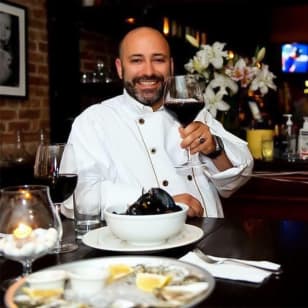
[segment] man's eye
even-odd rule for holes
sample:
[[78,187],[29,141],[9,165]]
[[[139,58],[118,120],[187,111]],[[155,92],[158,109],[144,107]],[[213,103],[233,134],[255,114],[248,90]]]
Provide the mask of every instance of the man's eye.
[[157,58],[153,60],[156,62],[162,63],[166,62],[164,58]]
[[139,63],[143,60],[140,59],[131,59],[131,63]]

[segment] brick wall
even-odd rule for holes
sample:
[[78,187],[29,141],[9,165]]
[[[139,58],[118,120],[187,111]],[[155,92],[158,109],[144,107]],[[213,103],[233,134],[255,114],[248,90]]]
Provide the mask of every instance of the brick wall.
[[2,149],[2,156],[7,156],[11,154],[14,148],[14,144],[16,139],[16,131],[21,129],[23,140],[27,150],[30,154],[34,155],[39,139],[39,133],[40,129],[44,129],[47,133],[48,138],[49,126],[49,107],[48,54],[47,27],[46,0],[14,0],[9,3],[15,3],[27,8],[28,20],[27,26],[28,42],[28,97],[26,100],[22,99],[0,97],[0,145]]

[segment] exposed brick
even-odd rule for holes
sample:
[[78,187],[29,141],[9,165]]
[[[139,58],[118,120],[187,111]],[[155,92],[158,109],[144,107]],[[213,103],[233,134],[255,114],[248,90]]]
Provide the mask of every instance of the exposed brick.
[[26,131],[28,131],[30,127],[30,122],[28,121],[19,121],[21,122],[13,121],[15,122],[10,122],[9,125],[9,130],[15,134],[16,134],[16,131],[19,130],[23,132]]
[[42,73],[46,75],[47,73],[48,75],[48,66],[46,65],[38,65],[38,72],[41,76]]
[[35,119],[39,118],[40,114],[40,111],[36,109],[29,109],[25,110],[20,110],[19,114],[19,118],[22,119]]
[[8,121],[16,118],[17,113],[15,112],[17,111],[11,110],[1,110],[0,113],[0,119],[3,120],[8,120]]
[[36,63],[44,63],[44,54],[40,53],[41,52],[30,51],[29,54],[29,61]]
[[30,79],[29,77],[30,82],[34,85],[48,85],[48,79],[43,77],[44,76],[30,76]]
[[9,98],[0,98],[0,132],[1,130],[0,140],[4,151],[16,142],[16,129],[23,129],[25,146],[30,149],[34,149],[38,143],[39,130],[42,126],[49,130],[49,120],[48,59],[47,23],[46,4],[46,0],[13,0],[9,2],[18,4],[27,8],[28,14],[28,41],[27,45],[28,49],[28,99]]
[[39,50],[39,51],[47,53],[45,52],[48,52],[48,44],[46,43],[41,42],[38,44]]

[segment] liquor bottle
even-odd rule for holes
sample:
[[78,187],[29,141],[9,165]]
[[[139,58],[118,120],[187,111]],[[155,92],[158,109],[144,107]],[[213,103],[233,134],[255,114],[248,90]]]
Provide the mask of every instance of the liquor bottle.
[[296,158],[296,136],[294,132],[294,128],[292,118],[292,114],[283,114],[283,115],[286,119],[285,140],[284,138],[285,146],[285,150],[283,154],[282,153],[282,158],[286,159],[289,162],[295,162]]
[[26,150],[22,139],[22,135],[20,130],[17,130],[16,133],[16,140],[14,149],[10,160],[12,164],[19,165],[24,165],[31,164],[31,160],[32,160],[31,156]]

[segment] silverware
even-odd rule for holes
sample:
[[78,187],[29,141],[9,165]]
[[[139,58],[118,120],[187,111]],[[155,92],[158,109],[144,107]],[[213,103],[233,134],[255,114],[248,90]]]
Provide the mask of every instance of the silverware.
[[198,248],[195,248],[193,251],[199,258],[206,262],[210,264],[215,264],[232,263],[237,264],[243,266],[251,267],[264,270],[270,272],[275,275],[279,275],[283,272],[282,271],[281,269],[276,270],[256,265],[246,263],[239,260],[232,259],[226,258],[221,258],[218,260],[214,259],[206,254]]

